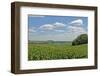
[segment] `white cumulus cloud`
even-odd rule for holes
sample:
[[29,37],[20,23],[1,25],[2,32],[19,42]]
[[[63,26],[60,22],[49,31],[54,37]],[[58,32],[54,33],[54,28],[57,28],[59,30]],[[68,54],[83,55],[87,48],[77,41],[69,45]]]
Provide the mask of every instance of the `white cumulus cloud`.
[[46,24],[39,27],[41,30],[49,31],[56,30],[60,32],[60,31],[64,29],[66,25],[62,23],[58,22],[56,22],[52,24]]
[[78,35],[86,33],[86,31],[83,27],[83,21],[80,19],[76,19],[78,20],[75,20],[69,23],[68,30],[68,32],[73,34],[77,36]]
[[53,30],[54,28],[55,27],[51,24],[47,24],[40,26],[40,29],[45,30]]
[[57,22],[53,24],[55,29],[64,29],[62,28],[66,27],[66,25],[62,23],[58,22]]
[[80,19],[78,19],[73,21],[69,24],[72,26],[81,27],[83,25],[83,21]]
[[77,23],[82,25],[83,23],[84,22],[80,19],[78,19],[71,22],[71,24],[73,24]]

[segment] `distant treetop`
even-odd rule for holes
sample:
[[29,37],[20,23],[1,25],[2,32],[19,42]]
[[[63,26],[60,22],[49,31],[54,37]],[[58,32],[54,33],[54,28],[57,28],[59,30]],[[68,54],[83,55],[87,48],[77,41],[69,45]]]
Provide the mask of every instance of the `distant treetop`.
[[86,44],[88,43],[88,35],[86,34],[82,34],[80,35],[75,39],[72,41],[72,45],[75,45]]

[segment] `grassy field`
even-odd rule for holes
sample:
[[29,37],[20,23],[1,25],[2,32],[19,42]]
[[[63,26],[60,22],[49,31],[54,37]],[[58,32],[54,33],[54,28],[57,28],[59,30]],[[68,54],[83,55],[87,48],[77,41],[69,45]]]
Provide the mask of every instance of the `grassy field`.
[[87,58],[88,57],[87,54],[88,56],[87,48],[87,44],[73,46],[70,44],[62,43],[64,44],[36,44],[30,43],[32,44],[28,44],[28,60],[52,60],[56,59],[54,60],[59,59],[72,59]]

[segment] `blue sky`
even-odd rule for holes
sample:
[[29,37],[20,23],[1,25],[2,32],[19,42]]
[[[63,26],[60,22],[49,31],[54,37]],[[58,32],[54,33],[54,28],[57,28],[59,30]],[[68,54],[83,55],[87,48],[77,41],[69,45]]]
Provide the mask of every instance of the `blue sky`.
[[77,37],[79,35],[85,33],[87,33],[88,29],[87,26],[88,28],[88,19],[87,17],[83,17],[67,16],[50,16],[34,15],[29,15],[28,18],[28,34],[29,40],[38,41],[54,40],[55,41],[71,41]]

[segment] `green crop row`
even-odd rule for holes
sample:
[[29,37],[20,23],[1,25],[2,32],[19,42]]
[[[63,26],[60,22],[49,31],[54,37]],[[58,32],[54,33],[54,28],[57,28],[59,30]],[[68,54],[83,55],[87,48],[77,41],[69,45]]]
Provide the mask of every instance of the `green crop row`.
[[74,46],[66,44],[59,45],[49,44],[28,44],[28,60],[49,60],[64,59],[72,59],[87,58],[88,57],[87,44],[80,45]]

